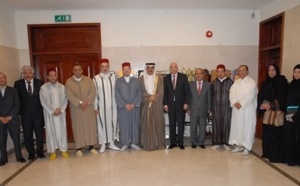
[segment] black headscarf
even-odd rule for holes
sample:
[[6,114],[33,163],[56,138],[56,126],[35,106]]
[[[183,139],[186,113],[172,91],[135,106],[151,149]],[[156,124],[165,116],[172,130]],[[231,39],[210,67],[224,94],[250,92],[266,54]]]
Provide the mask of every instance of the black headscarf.
[[[278,65],[276,64],[270,64],[267,69],[267,76],[266,80],[269,81],[275,82],[274,81],[278,80],[278,79],[280,76],[280,69]],[[268,71],[271,65],[272,66],[273,66],[276,72],[276,75],[272,78],[270,77]]]
[[272,66],[273,66],[276,72],[276,74],[272,79],[269,75],[268,71],[267,70],[267,75],[266,82],[271,89],[271,90],[268,91],[274,91],[274,95],[278,95],[277,94],[280,84],[280,80],[281,82],[283,77],[284,79],[284,76],[280,75],[280,70],[278,65],[276,64],[270,64],[267,69],[269,70],[269,67]]
[[[296,80],[293,75],[293,79],[290,84],[290,85],[296,87],[300,87],[300,79]],[[293,72],[295,69],[299,69],[300,71],[300,64],[298,64],[294,67]]]

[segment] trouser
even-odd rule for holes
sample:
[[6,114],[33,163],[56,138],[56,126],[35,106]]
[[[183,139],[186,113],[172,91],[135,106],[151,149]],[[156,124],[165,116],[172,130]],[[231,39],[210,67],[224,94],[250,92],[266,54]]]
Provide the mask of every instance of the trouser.
[[2,162],[3,160],[7,160],[7,143],[8,131],[13,141],[16,159],[18,159],[22,158],[21,148],[20,141],[20,127],[19,123],[14,123],[8,122],[10,123],[4,124],[0,123],[0,144],[1,158]]
[[35,133],[36,139],[36,153],[39,154],[43,154],[43,132],[44,122],[42,118],[35,119],[29,118],[26,118],[22,119],[22,124],[24,136],[24,141],[26,149],[30,156],[31,155],[35,155],[35,151],[33,137],[33,132]]

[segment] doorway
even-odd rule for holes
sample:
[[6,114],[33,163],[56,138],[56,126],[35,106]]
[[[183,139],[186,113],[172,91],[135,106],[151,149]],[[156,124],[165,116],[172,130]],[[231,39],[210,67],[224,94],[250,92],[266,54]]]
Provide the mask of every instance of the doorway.
[[[82,23],[78,24],[42,24],[28,25],[28,33],[30,56],[31,65],[35,68],[35,77],[44,81],[47,82],[47,69],[54,68],[58,71],[58,81],[63,84],[64,84],[69,77],[73,75],[72,68],[75,63],[78,63],[82,66],[84,75],[92,78],[99,73],[99,60],[102,56],[101,51],[101,38],[100,23]],[[69,108],[67,108],[67,125],[68,141],[74,141]]]

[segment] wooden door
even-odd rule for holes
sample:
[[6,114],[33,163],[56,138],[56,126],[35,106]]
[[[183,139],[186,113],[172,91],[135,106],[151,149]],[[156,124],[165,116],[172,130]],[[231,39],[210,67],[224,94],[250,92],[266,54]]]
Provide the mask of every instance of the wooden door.
[[[54,25],[29,25],[28,28],[31,59],[31,63],[35,70],[35,77],[41,79],[45,82],[47,82],[47,70],[50,68],[55,68],[58,73],[58,81],[63,84],[65,84],[66,80],[73,75],[72,70],[74,64],[78,63],[82,66],[84,75],[93,78],[99,71],[99,59],[101,59],[100,24],[68,24],[66,25],[62,24]],[[67,123],[68,141],[74,141],[70,116],[69,108],[67,110]]]
[[[97,54],[77,54],[73,55],[45,55],[35,56],[34,59],[35,69],[38,69],[35,74],[37,78],[42,79],[45,83],[47,80],[47,70],[51,68],[55,68],[57,70],[58,74],[58,81],[64,85],[67,80],[67,79],[73,75],[72,70],[73,65],[76,63],[82,64],[81,65],[83,69],[83,74],[88,77],[92,78],[96,75],[95,74],[99,73],[98,56]],[[67,126],[68,138],[69,140],[73,140],[73,136],[69,107],[67,109]]]
[[[284,13],[281,13],[260,23],[259,53],[258,74],[258,88],[261,84],[266,78],[268,67],[271,64],[277,64],[281,68],[282,60],[283,39],[284,23]],[[260,138],[261,140],[262,134],[262,118],[258,116],[257,120],[256,133],[256,137]]]
[[58,81],[62,83],[63,84],[65,84],[67,79],[73,75],[72,70],[74,63],[78,63],[82,66],[83,70],[83,75],[93,78],[98,72],[99,74],[99,58],[97,54],[75,54],[73,55],[45,55],[35,56],[34,59],[34,69],[38,69],[35,74],[37,78],[42,79],[46,82],[47,78],[47,70],[51,68],[55,68],[57,70],[58,74]]

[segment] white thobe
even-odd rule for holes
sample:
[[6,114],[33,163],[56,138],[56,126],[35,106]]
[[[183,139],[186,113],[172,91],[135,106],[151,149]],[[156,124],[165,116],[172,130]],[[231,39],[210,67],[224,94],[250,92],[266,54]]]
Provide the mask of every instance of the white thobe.
[[97,118],[98,140],[99,144],[103,144],[112,142],[116,140],[119,140],[119,128],[117,124],[117,108],[115,98],[115,90],[114,92],[115,83],[116,79],[114,74],[110,73],[106,74],[100,73],[93,78],[95,85],[97,93],[96,92],[96,97],[94,105],[94,109],[99,111],[99,116],[98,114]]
[[[57,149],[63,152],[68,150],[67,138],[66,121],[66,114],[65,110],[67,106],[68,101],[65,95],[65,87],[57,81],[55,84],[48,82],[41,87],[40,92],[40,98],[43,109],[45,123],[46,139],[46,145],[48,153],[53,153]],[[56,108],[60,108],[62,113],[58,116],[54,116],[54,112]]]
[[[251,77],[247,76],[243,79],[237,79],[231,87],[230,90],[230,102],[232,109],[231,129],[230,130],[229,144],[234,145],[232,144],[244,146],[246,149],[251,150],[253,145],[255,132],[256,122],[256,117],[257,95],[257,89],[255,81]],[[241,104],[241,108],[239,110],[233,105],[238,102]]]

